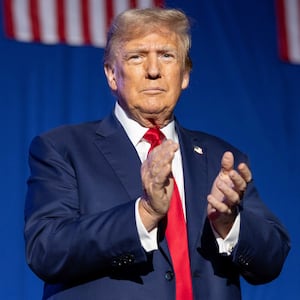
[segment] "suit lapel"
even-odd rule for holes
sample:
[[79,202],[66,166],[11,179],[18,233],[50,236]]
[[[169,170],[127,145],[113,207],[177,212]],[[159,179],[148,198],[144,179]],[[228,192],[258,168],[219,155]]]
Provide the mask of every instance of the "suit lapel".
[[185,191],[186,210],[188,233],[190,253],[196,253],[192,250],[196,247],[199,247],[202,229],[206,218],[207,206],[207,196],[209,192],[207,172],[207,151],[204,144],[198,139],[199,135],[196,135],[189,131],[186,131],[177,124],[176,128],[179,138],[183,166]]
[[130,199],[134,200],[141,196],[142,188],[140,173],[141,162],[135,149],[128,137],[125,131],[113,114],[112,114],[102,121],[96,131],[97,136],[95,143],[97,147],[111,165],[124,188],[129,195]]
[[[199,134],[196,135],[180,127],[178,123],[176,123],[176,130],[179,138],[180,148],[182,159],[184,178],[184,184],[186,208],[187,224],[189,247],[190,254],[195,253],[194,249],[200,246],[201,235],[207,214],[207,200],[206,198],[209,192],[210,188],[208,185],[207,160],[207,152],[203,142],[199,140]],[[160,249],[170,264],[171,260],[166,240],[162,234],[160,242]]]

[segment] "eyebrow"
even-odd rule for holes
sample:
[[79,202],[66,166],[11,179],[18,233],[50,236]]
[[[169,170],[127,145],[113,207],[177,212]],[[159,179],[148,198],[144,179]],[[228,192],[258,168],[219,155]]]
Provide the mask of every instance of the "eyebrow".
[[151,49],[154,48],[166,50],[175,50],[177,47],[174,45],[170,44],[158,45],[153,45],[155,46],[152,45],[148,46],[150,45],[139,44],[137,43],[136,45],[132,45],[133,48],[139,50],[147,49],[147,51],[150,47]]
[[134,53],[147,53],[152,51],[161,53],[162,52],[167,52],[178,53],[178,49],[174,48],[176,47],[164,46],[160,47],[160,46],[152,48],[152,47],[136,46],[138,47],[131,48],[133,49],[124,50],[124,54],[126,55]]

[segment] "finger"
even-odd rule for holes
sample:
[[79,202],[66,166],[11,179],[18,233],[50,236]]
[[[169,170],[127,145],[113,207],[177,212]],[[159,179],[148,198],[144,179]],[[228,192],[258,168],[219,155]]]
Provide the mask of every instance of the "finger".
[[229,176],[233,183],[234,190],[238,192],[239,193],[241,193],[245,191],[247,186],[247,182],[246,181],[237,171],[233,170],[231,172],[230,170]]
[[246,163],[242,163],[238,165],[238,170],[243,179],[248,183],[251,181],[252,181],[252,174],[249,168]]
[[220,202],[226,203],[228,206],[232,207],[230,206],[238,205],[240,202],[240,197],[239,193],[230,186],[229,186],[225,183],[220,181],[217,185],[218,189],[224,194],[223,201]]
[[178,144],[170,140],[164,142],[160,145],[153,149],[149,154],[147,158],[147,160],[153,163],[160,165],[171,163],[174,157],[176,152],[178,149]]
[[218,218],[220,214],[208,201],[207,210],[207,214],[210,220],[213,220]]
[[171,166],[167,166],[161,170],[160,168],[156,167],[153,169],[151,168],[144,172],[145,176],[142,177],[143,183],[145,187],[149,189],[151,185],[151,187],[157,189],[162,189],[168,185],[169,185],[169,181],[171,173]]
[[164,188],[169,185],[169,181],[172,171],[172,161],[176,152],[173,152],[177,149],[177,145],[171,141],[165,145],[156,151],[155,152],[155,148],[149,155],[142,165],[142,178],[144,185],[147,189],[160,189]]
[[224,153],[221,161],[221,165],[222,171],[226,173],[233,169],[234,163],[234,157],[232,153],[228,151]]
[[224,202],[221,202],[214,197],[210,194],[207,196],[207,200],[210,205],[211,205],[210,212],[213,213],[217,212],[227,214],[231,214],[232,212],[231,208]]
[[165,152],[169,152],[169,151],[174,153],[178,150],[179,146],[180,145],[172,140],[164,140],[161,144],[153,149],[149,154],[150,155],[159,155],[161,153]]
[[164,178],[169,177],[172,171],[172,161],[174,157],[173,153],[168,152],[163,154],[162,154],[158,157],[149,160],[148,163],[148,171],[151,178],[156,178],[160,181],[164,181]]

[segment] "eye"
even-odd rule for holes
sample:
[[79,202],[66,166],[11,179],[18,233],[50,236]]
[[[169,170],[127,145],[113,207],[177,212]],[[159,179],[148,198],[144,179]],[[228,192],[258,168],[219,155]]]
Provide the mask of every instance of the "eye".
[[169,52],[165,52],[161,54],[161,59],[162,59],[167,62],[174,60],[175,60],[176,57],[175,57],[174,53]]
[[138,63],[142,62],[143,56],[140,54],[129,54],[127,58],[128,62],[133,63]]
[[136,59],[139,59],[140,57],[140,55],[134,54],[136,55],[132,55],[128,58],[134,60]]

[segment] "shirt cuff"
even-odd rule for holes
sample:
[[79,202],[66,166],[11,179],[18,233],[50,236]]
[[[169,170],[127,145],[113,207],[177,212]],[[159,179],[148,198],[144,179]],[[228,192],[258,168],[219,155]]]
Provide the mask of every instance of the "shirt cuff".
[[217,242],[219,247],[219,252],[220,254],[231,255],[232,252],[234,248],[238,242],[238,240],[240,229],[240,214],[238,214],[232,227],[228,234],[224,239],[217,233],[213,227],[212,223],[211,226]]
[[143,224],[139,213],[138,206],[140,199],[140,198],[136,200],[135,207],[135,214],[137,229],[140,240],[142,246],[146,252],[150,252],[158,249],[157,238],[157,233],[158,229],[156,228],[155,228],[149,232],[146,229]]

